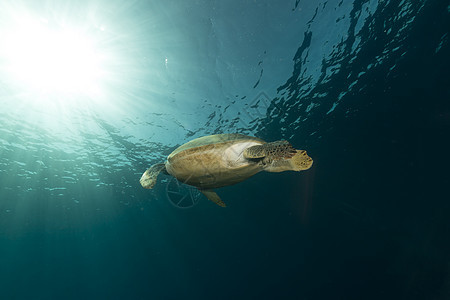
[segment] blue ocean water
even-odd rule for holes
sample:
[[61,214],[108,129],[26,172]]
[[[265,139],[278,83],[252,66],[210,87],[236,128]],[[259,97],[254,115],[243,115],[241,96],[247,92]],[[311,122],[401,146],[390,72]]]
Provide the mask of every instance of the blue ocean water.
[[[449,50],[450,2],[441,0],[395,1],[384,0],[324,1],[103,1],[3,1],[0,6],[0,299],[450,299],[450,215],[448,163],[450,124],[450,54]],[[162,162],[177,146],[203,135],[235,132],[255,136],[270,141],[285,139],[314,158],[314,166],[305,172],[260,173],[242,183],[216,190],[228,207],[218,207],[193,190],[162,174],[153,190],[144,190],[138,182],[142,173],[153,164]],[[67,33],[67,28],[84,34],[95,44],[95,60],[79,60],[81,39]],[[63,35],[36,36],[40,27]],[[61,41],[52,48],[43,47],[52,40]],[[98,63],[97,69],[83,69]]]

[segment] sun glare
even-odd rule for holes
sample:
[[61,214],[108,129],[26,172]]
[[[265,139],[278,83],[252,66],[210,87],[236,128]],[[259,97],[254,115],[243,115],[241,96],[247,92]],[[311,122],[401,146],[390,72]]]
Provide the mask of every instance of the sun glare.
[[101,63],[101,56],[95,48],[94,41],[82,33],[74,30],[57,28],[51,28],[46,20],[33,21],[29,20],[23,22],[16,28],[10,28],[4,42],[2,42],[6,56],[8,72],[12,75],[16,83],[45,92],[89,93],[98,88],[98,83],[102,76]]

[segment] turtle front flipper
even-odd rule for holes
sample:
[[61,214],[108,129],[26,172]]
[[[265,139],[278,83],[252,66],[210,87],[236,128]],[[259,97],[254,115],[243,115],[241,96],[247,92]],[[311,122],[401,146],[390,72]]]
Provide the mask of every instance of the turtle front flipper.
[[266,163],[264,169],[265,171],[272,172],[295,171],[300,171],[309,169],[312,166],[313,162],[312,158],[308,156],[306,150],[296,150],[296,154],[292,158],[286,159],[284,158],[271,160]]
[[226,205],[220,198],[217,194],[217,193],[212,190],[200,190],[200,192],[204,194],[208,199],[209,200],[222,207],[226,207]]
[[153,187],[156,183],[157,177],[161,171],[165,170],[165,165],[164,163],[160,163],[152,166],[146,170],[143,174],[140,179],[140,183],[144,188],[148,189],[152,189]]
[[309,169],[312,165],[313,161],[307,154],[305,150],[296,150],[288,141],[278,141],[274,142],[268,143],[262,145],[258,145],[250,147],[244,150],[244,157],[251,159],[261,159],[260,162],[263,166],[265,171],[272,172],[280,172],[292,170],[293,171],[299,171]]
[[243,154],[245,158],[252,159],[262,158],[273,159],[279,159],[284,158],[286,159],[291,158],[296,155],[296,151],[288,141],[275,141],[277,142],[264,143],[266,144],[252,146],[245,149]]

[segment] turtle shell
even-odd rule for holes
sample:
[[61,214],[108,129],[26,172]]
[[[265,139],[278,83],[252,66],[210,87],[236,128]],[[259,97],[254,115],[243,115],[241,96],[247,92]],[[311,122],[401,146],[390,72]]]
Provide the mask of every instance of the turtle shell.
[[177,148],[170,154],[168,158],[174,157],[176,155],[182,152],[187,150],[196,151],[202,151],[202,147],[206,146],[210,147],[213,145],[220,146],[217,144],[231,143],[242,140],[249,140],[249,141],[253,140],[261,143],[265,143],[264,141],[258,138],[234,133],[236,134],[223,134],[211,135],[197,138],[182,145]]
[[260,171],[261,167],[254,163],[243,158],[242,154],[245,148],[255,145],[265,144],[265,142],[259,138],[247,136],[240,134],[217,134],[198,138],[180,146],[171,153],[167,158],[166,167],[167,172],[179,180],[188,184],[207,189],[229,185],[242,181]]

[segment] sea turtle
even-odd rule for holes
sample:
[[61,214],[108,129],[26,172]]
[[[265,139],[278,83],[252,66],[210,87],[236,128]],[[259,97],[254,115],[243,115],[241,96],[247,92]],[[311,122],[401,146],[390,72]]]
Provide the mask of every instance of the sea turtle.
[[295,150],[288,141],[279,141],[267,143],[259,138],[237,134],[218,134],[198,138],[184,144],[174,150],[167,158],[166,162],[153,165],[145,171],[140,179],[140,183],[144,188],[151,189],[155,185],[158,174],[162,171],[174,177],[180,181],[198,188],[207,198],[220,206],[225,207],[225,203],[220,198],[212,189],[239,183],[261,171],[275,172],[308,170],[312,165],[313,161],[307,154],[305,150]]

